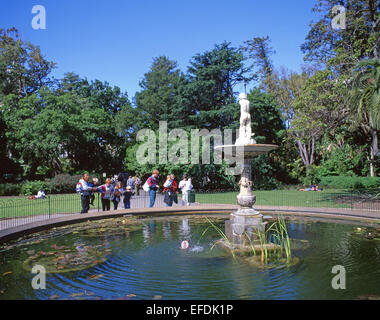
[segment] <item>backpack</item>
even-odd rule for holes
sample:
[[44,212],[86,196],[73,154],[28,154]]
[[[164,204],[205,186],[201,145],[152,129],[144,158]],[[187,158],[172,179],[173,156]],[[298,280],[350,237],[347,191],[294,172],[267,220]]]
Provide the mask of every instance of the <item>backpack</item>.
[[148,182],[149,181],[146,181],[143,186],[143,190],[147,192],[149,192],[150,188]]
[[169,180],[166,180],[165,184],[164,182],[164,187],[167,188],[171,186],[173,181],[174,180],[167,179]]
[[83,190],[83,188],[81,182],[78,182],[76,186],[76,191],[77,193],[81,193]]

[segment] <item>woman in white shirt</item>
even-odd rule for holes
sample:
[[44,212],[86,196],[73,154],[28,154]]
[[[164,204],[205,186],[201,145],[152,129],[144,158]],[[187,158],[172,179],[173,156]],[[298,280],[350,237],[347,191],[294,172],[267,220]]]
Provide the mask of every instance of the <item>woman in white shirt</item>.
[[178,187],[182,192],[182,205],[186,205],[189,206],[190,204],[188,201],[188,191],[192,189],[193,187],[192,183],[191,182],[191,178],[187,179],[186,175],[184,175],[181,180]]

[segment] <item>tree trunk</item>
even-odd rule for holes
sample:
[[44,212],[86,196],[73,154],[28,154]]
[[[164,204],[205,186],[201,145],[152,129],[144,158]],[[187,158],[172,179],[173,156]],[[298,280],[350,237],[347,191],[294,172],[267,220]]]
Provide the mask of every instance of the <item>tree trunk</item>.
[[59,160],[60,159],[53,159],[51,165],[52,165],[53,173],[54,176],[58,175],[62,173],[62,166]]
[[378,146],[378,139],[377,130],[371,129],[372,144],[371,149],[373,152],[374,153],[374,157],[379,157],[380,155],[379,149]]
[[374,165],[376,156],[377,157],[379,157],[378,141],[377,130],[371,129],[371,131],[372,143],[370,152],[371,156],[370,163],[370,173],[371,177],[374,177],[375,175],[375,165]]
[[299,153],[307,171],[308,171],[310,166],[312,165],[314,161],[313,157],[315,149],[315,140],[313,137],[311,140],[311,146],[310,144],[310,140],[308,145],[304,144],[299,140],[297,140],[298,150],[299,148]]

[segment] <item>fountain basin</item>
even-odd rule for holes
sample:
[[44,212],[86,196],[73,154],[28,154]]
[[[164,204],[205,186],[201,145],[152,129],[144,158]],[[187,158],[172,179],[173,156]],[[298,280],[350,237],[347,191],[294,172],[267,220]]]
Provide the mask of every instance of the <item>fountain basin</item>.
[[[367,227],[356,222],[352,224],[323,220],[318,222],[305,219],[287,220],[287,226],[291,239],[295,239],[299,245],[305,243],[305,248],[293,248],[295,259],[299,258],[301,263],[293,266],[281,261],[277,264],[261,265],[260,254],[255,257],[242,255],[235,261],[226,249],[216,246],[211,250],[215,242],[219,241],[221,235],[212,228],[202,237],[203,232],[210,226],[204,216],[141,217],[132,223],[123,223],[121,218],[85,223],[48,230],[4,245],[0,255],[0,300],[9,299],[140,299],[280,299],[355,299],[361,296],[380,295],[380,287],[376,279],[380,279],[380,242],[375,239],[370,240],[356,230],[373,234],[378,226]],[[34,264],[45,264],[47,268],[52,267],[57,258],[57,268],[63,266],[59,273],[47,273],[46,290],[33,290],[30,280],[36,275],[23,267],[24,261],[31,262],[32,255],[36,255]],[[332,269],[334,265],[344,265],[347,270],[358,270],[351,280],[349,290],[335,290],[331,287]],[[84,270],[73,267],[58,258],[72,254],[73,249],[89,262]],[[226,216],[209,217],[219,228],[223,228]],[[105,259],[91,260],[92,248],[103,254]],[[190,245],[189,250],[181,250],[180,242],[189,239]],[[203,251],[195,250],[196,246],[203,247]],[[87,253],[76,249],[85,248]],[[268,250],[276,248],[269,244]],[[188,219],[187,223],[183,223],[182,219]],[[51,263],[46,265],[47,257]],[[76,257],[68,257],[73,261]]]
[[268,153],[269,152],[278,148],[278,146],[277,145],[267,144],[248,144],[246,145],[227,145],[215,146],[216,151],[217,150],[226,151],[234,153],[239,153],[243,152],[244,156],[244,158],[248,159],[252,159],[253,157]]

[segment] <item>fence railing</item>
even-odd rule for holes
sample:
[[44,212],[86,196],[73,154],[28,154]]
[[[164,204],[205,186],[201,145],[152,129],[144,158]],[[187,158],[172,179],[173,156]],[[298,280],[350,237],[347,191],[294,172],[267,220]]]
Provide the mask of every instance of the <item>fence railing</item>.
[[[255,205],[260,206],[305,207],[332,208],[338,208],[352,210],[361,210],[380,211],[380,190],[344,190],[326,189],[322,191],[277,190],[266,191],[258,190],[253,192],[256,196],[256,201]],[[196,202],[208,204],[236,204],[236,197],[239,192],[197,192],[196,198]]]
[[[368,210],[380,213],[380,190],[360,190],[356,191],[332,190],[327,190],[320,191],[277,190],[267,191],[254,191],[257,206],[263,205],[272,206],[297,207],[338,208],[350,210]],[[44,199],[31,200],[26,197],[6,197],[0,198],[0,230],[36,221],[59,217],[69,214],[79,213],[81,210],[81,204],[80,195],[76,194],[68,194],[64,195],[49,195]],[[196,192],[195,202],[199,204],[236,204],[236,198],[237,192]],[[132,197],[131,204],[131,208],[149,208],[149,194],[141,190],[140,194]],[[101,196],[97,193],[94,202],[90,207],[90,212],[98,212],[102,211]],[[158,193],[155,202],[155,207],[165,207],[163,195]],[[124,209],[123,200],[118,204],[118,209]],[[180,197],[179,198],[179,203],[172,206],[182,205]],[[111,210],[114,210],[114,206],[111,201]]]
[[[6,197],[0,198],[0,230],[2,230],[24,224],[47,219],[61,217],[70,214],[78,214],[82,210],[81,205],[81,197],[77,194],[66,194],[64,195],[49,195],[42,199],[37,199],[31,200],[26,197]],[[131,208],[149,208],[150,199],[149,194],[140,190],[140,194],[132,197],[131,202]],[[99,192],[96,196],[90,208],[89,212],[102,212],[102,204]],[[163,195],[158,193],[156,198],[154,207],[164,207],[165,205]],[[118,205],[117,210],[124,209],[123,198],[122,198]],[[111,200],[110,206],[110,210],[115,210],[114,205]],[[179,204],[173,204],[174,207]]]

